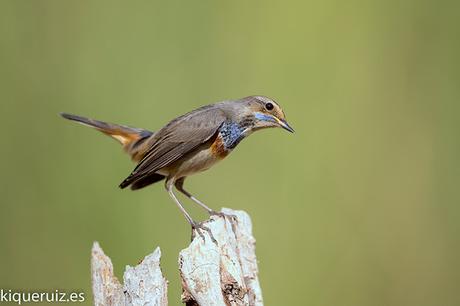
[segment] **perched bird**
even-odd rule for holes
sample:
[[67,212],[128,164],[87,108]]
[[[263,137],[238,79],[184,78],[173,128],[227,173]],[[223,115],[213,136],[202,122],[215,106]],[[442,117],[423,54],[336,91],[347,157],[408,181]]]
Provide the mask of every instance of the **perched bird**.
[[206,229],[201,224],[194,221],[184,208],[173,191],[174,187],[180,192],[202,207],[210,214],[220,214],[210,208],[183,188],[184,181],[187,176],[206,170],[227,156],[239,143],[243,139],[255,131],[263,128],[280,127],[290,132],[294,132],[287,122],[283,110],[276,102],[266,96],[251,96],[240,99],[224,101],[201,107],[172,120],[157,132],[115,124],[108,123],[65,113],[60,114],[65,118],[92,127],[113,138],[120,142],[125,150],[137,164],[135,168],[131,173],[119,186],[124,189],[129,186],[134,191],[165,179],[165,188],[191,225],[193,229]]

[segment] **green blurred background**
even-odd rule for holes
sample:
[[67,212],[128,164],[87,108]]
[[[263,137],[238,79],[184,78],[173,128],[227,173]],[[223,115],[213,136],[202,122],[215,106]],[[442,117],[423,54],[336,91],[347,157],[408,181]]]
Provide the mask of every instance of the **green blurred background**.
[[[155,130],[174,117],[206,103],[257,94],[273,97],[282,105],[296,134],[292,135],[280,129],[259,132],[243,142],[227,160],[211,170],[188,180],[189,189],[215,209],[225,206],[248,211],[253,219],[262,288],[266,305],[364,306],[375,305],[460,305],[459,181],[460,76],[459,1],[175,1],[2,1],[0,5],[0,94],[2,142],[1,147],[0,288],[47,290],[84,290],[91,304],[89,260],[92,242],[97,240],[112,259],[119,277],[127,264],[134,265],[144,256],[161,245],[163,270],[169,282],[170,305],[180,305],[180,287],[177,264],[178,252],[188,244],[191,230],[160,184],[135,193],[116,187],[134,167],[117,143],[101,134],[61,119],[57,114],[62,111]],[[197,219],[207,217],[187,200],[185,205]]]

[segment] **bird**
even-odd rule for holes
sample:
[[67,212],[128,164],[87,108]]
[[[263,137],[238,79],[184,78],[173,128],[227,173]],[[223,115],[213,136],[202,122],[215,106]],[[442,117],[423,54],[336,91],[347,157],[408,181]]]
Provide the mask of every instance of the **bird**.
[[231,153],[240,142],[254,132],[262,129],[279,127],[292,133],[295,131],[288,123],[284,112],[278,103],[265,96],[254,95],[235,100],[227,100],[203,106],[178,117],[172,120],[155,132],[139,128],[105,122],[67,113],[61,113],[62,117],[93,128],[111,137],[121,143],[125,152],[129,154],[132,160],[137,163],[133,171],[118,186],[123,189],[129,187],[133,190],[138,190],[158,182],[165,180],[164,186],[169,195],[181,211],[192,228],[192,239],[195,231],[210,230],[193,219],[176,196],[175,189],[203,208],[211,215],[222,215],[215,211],[194,196],[184,188],[184,182],[187,177],[206,170],[222,160]]

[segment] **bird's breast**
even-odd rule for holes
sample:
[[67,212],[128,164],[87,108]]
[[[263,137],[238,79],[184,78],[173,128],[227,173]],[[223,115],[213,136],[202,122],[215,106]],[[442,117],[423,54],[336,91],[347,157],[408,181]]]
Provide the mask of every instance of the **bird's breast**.
[[225,158],[238,144],[245,136],[243,127],[237,123],[231,122],[224,122],[218,131],[217,135],[214,140],[210,148],[211,154],[221,159]]
[[235,148],[238,144],[245,136],[245,128],[239,124],[235,122],[225,121],[219,129],[218,136],[223,145],[226,150],[231,150]]
[[227,149],[227,146],[226,148],[225,143],[221,134],[219,133],[210,147],[210,149],[211,155],[212,155],[220,159],[222,159],[224,158],[230,153],[231,149]]

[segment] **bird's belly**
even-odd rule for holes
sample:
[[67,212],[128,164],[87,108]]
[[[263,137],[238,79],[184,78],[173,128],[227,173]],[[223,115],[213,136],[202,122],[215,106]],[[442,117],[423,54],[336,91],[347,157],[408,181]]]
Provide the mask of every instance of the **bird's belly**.
[[157,172],[163,175],[178,178],[187,176],[207,170],[219,161],[225,158],[234,148],[228,149],[220,132],[214,139],[212,139],[198,148],[187,154],[172,164],[158,171]]
[[219,161],[226,157],[222,154],[216,154],[215,148],[209,146],[206,148],[200,149],[190,153],[176,162],[163,169],[160,170],[159,173],[164,175],[178,177],[176,178],[183,177],[207,170]]

